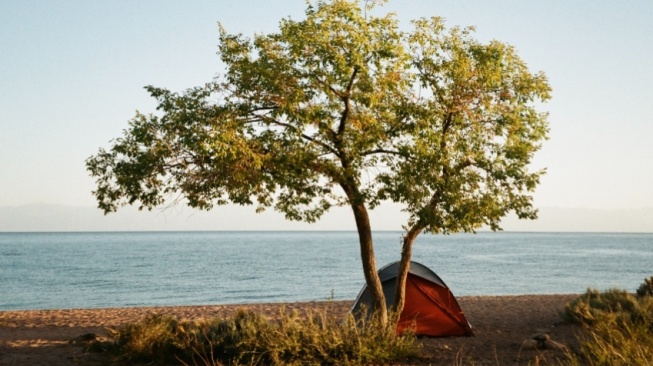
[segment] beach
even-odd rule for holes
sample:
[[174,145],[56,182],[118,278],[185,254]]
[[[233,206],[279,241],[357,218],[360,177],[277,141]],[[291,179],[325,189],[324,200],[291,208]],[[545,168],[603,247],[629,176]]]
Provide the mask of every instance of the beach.
[[[223,305],[125,308],[0,311],[0,365],[101,365],[109,363],[107,354],[86,352],[86,345],[78,337],[91,333],[101,337],[106,335],[105,329],[141,320],[149,314],[163,314],[185,319],[210,318],[216,316],[227,316],[238,309],[248,309],[274,317],[283,308],[301,312],[314,308],[328,308],[330,313],[344,316],[352,305],[352,301],[322,301],[308,302],[235,305]],[[578,329],[562,322],[559,313],[569,301],[573,300],[578,295],[520,295],[516,296],[459,296],[458,301],[475,333],[475,337],[447,338],[422,338],[418,341],[423,345],[420,359],[405,361],[410,365],[526,365],[550,360],[556,357],[564,357],[564,350],[553,347],[541,349],[532,341],[533,335],[547,333],[552,341],[573,348],[577,346],[575,335]]]

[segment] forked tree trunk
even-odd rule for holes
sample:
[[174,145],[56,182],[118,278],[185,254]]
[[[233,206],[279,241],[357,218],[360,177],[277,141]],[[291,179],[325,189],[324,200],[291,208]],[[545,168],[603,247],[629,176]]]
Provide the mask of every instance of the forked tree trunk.
[[352,207],[356,223],[359,236],[360,247],[362,264],[367,287],[370,292],[374,306],[374,311],[373,316],[377,317],[384,326],[388,321],[388,315],[385,297],[383,291],[381,282],[377,270],[373,245],[373,241],[368,212],[366,208],[363,204],[356,204],[352,203]]
[[395,301],[393,307],[393,311],[396,312],[397,316],[402,313],[405,303],[405,290],[408,272],[410,268],[410,263],[412,255],[412,247],[415,239],[420,233],[424,229],[418,226],[413,226],[403,237],[402,250],[400,264],[396,282],[395,297]]

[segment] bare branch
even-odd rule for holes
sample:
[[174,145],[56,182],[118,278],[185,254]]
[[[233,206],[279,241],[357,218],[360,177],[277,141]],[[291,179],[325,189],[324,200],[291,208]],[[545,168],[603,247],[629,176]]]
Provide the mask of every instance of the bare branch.
[[343,102],[345,107],[342,113],[338,129],[338,136],[342,136],[345,130],[346,124],[350,109],[350,102],[351,90],[359,69],[358,67],[354,67],[354,69],[346,90],[347,94],[342,97]]
[[339,157],[338,151],[331,146],[313,137],[302,132],[299,127],[291,124],[276,120],[276,119],[263,116],[259,116],[261,120],[267,123],[285,128],[296,131],[303,139],[316,144],[320,146],[328,151],[333,154]]
[[377,154],[387,154],[401,156],[410,159],[410,156],[407,155],[398,151],[382,149],[376,149],[372,150],[366,151],[361,154],[363,156],[367,156]]

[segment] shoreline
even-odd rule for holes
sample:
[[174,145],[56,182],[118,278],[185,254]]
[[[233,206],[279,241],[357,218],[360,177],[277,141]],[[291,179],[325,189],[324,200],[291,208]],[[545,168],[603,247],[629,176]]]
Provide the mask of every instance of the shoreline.
[[[300,314],[310,309],[327,309],[331,314],[344,316],[349,310],[354,300],[326,300],[307,302],[235,304],[223,305],[167,306],[84,309],[16,310],[0,311],[0,365],[24,364],[37,365],[101,365],[103,354],[85,353],[82,346],[69,343],[73,339],[88,332],[104,336],[106,327],[114,327],[141,320],[149,314],[171,315],[183,319],[209,318],[217,316],[228,316],[239,309],[249,309],[273,318],[283,307],[287,311],[297,310]],[[492,364],[526,364],[538,357],[564,357],[562,350],[542,350],[528,349],[524,346],[534,333],[546,331],[554,341],[573,347],[576,343],[574,326],[562,324],[559,313],[569,301],[577,298],[580,294],[556,294],[552,295],[464,296],[456,297],[475,333],[475,337],[449,338],[421,338],[423,360],[410,365],[452,365],[460,357],[480,365],[486,360]]]
[[[73,311],[99,311],[108,310],[131,309],[137,310],[142,309],[159,309],[190,308],[245,307],[255,307],[261,305],[277,306],[313,304],[332,303],[343,303],[348,302],[353,305],[355,299],[329,299],[325,298],[316,300],[265,301],[261,302],[257,301],[252,302],[234,303],[196,304],[160,305],[109,306],[91,307],[73,307],[69,308],[65,307],[60,308],[10,309],[0,309],[0,319],[3,313],[44,312]],[[486,295],[467,295],[457,296],[454,292],[454,296],[457,300],[464,299],[503,298],[528,297],[533,296],[538,297],[559,296],[579,296],[581,293],[544,293],[510,294]]]

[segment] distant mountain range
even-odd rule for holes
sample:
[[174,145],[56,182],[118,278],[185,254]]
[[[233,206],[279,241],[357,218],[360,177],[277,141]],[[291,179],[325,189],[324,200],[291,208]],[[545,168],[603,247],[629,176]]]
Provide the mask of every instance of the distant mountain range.
[[[355,225],[351,213],[345,208],[337,208],[326,214],[318,223],[310,224],[286,221],[282,215],[271,210],[255,215],[253,207],[228,206],[218,207],[209,212],[195,211],[185,207],[175,206],[163,210],[139,211],[131,207],[122,208],[117,212],[105,216],[98,208],[43,204],[0,207],[0,232],[41,231],[146,231],[187,230],[355,230]],[[514,217],[507,217],[503,222],[503,229],[507,231],[560,232],[653,232],[653,208],[609,210],[543,207],[540,211],[538,220],[532,221],[519,220]],[[405,221],[405,217],[395,205],[387,204],[371,212],[371,218],[374,230],[401,230],[401,226]]]

